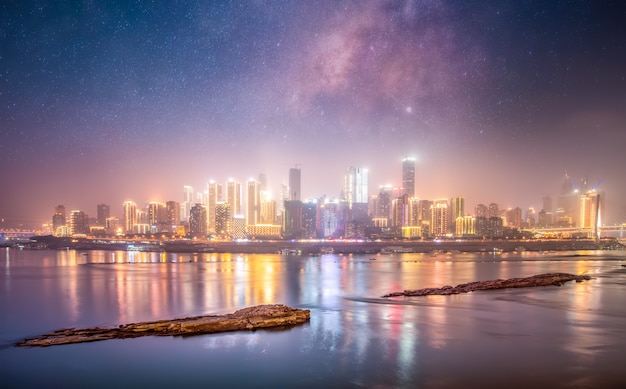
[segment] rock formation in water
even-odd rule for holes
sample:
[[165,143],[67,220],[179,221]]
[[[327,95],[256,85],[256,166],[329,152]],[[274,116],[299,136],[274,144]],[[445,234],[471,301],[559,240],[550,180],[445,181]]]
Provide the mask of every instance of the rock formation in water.
[[473,291],[512,288],[534,287],[541,286],[559,286],[566,282],[571,281],[581,282],[584,280],[589,280],[592,278],[587,275],[576,275],[565,273],[546,273],[528,277],[480,281],[461,284],[454,286],[444,286],[440,288],[427,288],[415,290],[406,290],[402,292],[396,292],[387,294],[381,297],[414,296],[441,295],[449,295],[472,292]]
[[229,314],[221,315],[211,315],[168,320],[127,324],[111,328],[65,329],[42,335],[38,337],[21,341],[15,346],[47,346],[97,341],[101,340],[131,338],[146,336],[159,336],[192,335],[241,330],[252,330],[264,328],[287,326],[293,326],[310,320],[310,310],[292,308],[281,304],[274,305],[263,305],[245,308]]

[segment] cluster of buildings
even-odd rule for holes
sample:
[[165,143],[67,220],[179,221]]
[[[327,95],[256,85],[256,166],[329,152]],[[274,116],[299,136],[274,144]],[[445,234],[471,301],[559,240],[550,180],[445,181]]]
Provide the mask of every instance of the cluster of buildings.
[[206,191],[195,192],[191,186],[183,187],[183,201],[151,202],[142,208],[132,201],[124,202],[121,218],[111,216],[109,205],[98,204],[96,218],[89,218],[83,211],[73,210],[67,215],[63,205],[56,206],[51,231],[58,236],[161,235],[165,237],[187,237],[200,240],[275,239],[413,239],[451,237],[474,238],[495,238],[516,236],[524,228],[577,227],[590,229],[590,236],[599,225],[605,196],[585,185],[576,185],[566,173],[555,211],[550,197],[544,197],[542,210],[538,212],[530,208],[523,217],[520,207],[503,210],[495,203],[479,204],[470,212],[466,209],[464,197],[443,198],[431,200],[418,199],[415,193],[415,159],[405,158],[402,162],[402,186],[381,186],[377,194],[369,195],[368,169],[347,166],[345,171],[343,189],[339,198],[323,197],[305,201],[301,195],[301,169],[297,166],[289,170],[289,182],[282,185],[279,201],[270,198],[264,173],[242,184],[232,178],[223,185],[215,181],[209,181]]

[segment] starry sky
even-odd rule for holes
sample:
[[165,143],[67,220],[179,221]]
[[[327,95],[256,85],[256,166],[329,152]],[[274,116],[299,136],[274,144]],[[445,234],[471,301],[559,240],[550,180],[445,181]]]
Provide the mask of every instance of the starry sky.
[[586,180],[606,193],[607,223],[626,223],[626,4],[622,1],[520,1],[516,0],[470,1],[435,0],[379,1],[62,1],[3,0],[0,5],[0,216],[4,224],[39,225],[50,218],[57,203],[95,216],[97,203],[110,203],[113,215],[120,215],[122,201],[182,201],[183,184],[204,190],[209,179],[224,182],[231,177],[243,182],[264,172],[275,199],[292,166],[302,165],[302,197],[339,196],[346,166],[369,168],[370,195],[378,192],[379,185],[401,183],[401,160],[408,155],[416,158],[416,195],[423,199],[464,196],[468,214],[477,203],[497,202],[501,207],[541,208],[543,195],[557,196],[564,173]]

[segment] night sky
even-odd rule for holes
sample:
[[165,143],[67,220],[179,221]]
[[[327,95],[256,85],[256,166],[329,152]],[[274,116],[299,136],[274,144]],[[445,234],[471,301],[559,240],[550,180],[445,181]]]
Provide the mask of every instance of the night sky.
[[209,178],[224,182],[231,177],[243,182],[264,172],[276,200],[280,183],[288,180],[288,169],[301,163],[303,197],[339,196],[346,166],[369,167],[370,195],[382,184],[401,184],[401,160],[406,156],[417,157],[416,195],[423,199],[464,196],[468,214],[477,203],[497,202],[501,207],[541,208],[543,195],[558,195],[563,174],[584,178],[606,193],[606,223],[626,223],[626,3],[622,1],[266,1],[47,1],[5,0],[0,3],[0,214],[3,226],[18,223],[37,226],[50,219],[57,203],[96,216],[96,203],[110,203],[113,215],[120,216],[122,201],[182,201],[183,184],[204,191]]

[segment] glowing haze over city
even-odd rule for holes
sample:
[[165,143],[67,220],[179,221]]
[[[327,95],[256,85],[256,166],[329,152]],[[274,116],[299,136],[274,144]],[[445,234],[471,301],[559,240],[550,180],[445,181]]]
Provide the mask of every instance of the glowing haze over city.
[[97,204],[110,204],[112,215],[121,216],[123,201],[132,200],[142,207],[150,201],[182,201],[185,184],[203,192],[212,178],[224,185],[230,177],[243,183],[264,173],[275,201],[293,166],[301,168],[302,198],[340,197],[347,166],[369,169],[369,196],[377,194],[381,185],[402,186],[402,159],[415,157],[415,195],[421,199],[464,197],[466,213],[471,214],[476,203],[541,210],[543,196],[557,197],[565,174],[606,194],[605,224],[626,223],[625,149],[626,145],[626,7],[622,1],[303,1],[194,1],[149,3],[72,1],[6,1],[0,4],[0,227],[37,227],[51,219],[55,206],[62,203],[68,210],[79,209],[95,218]]

